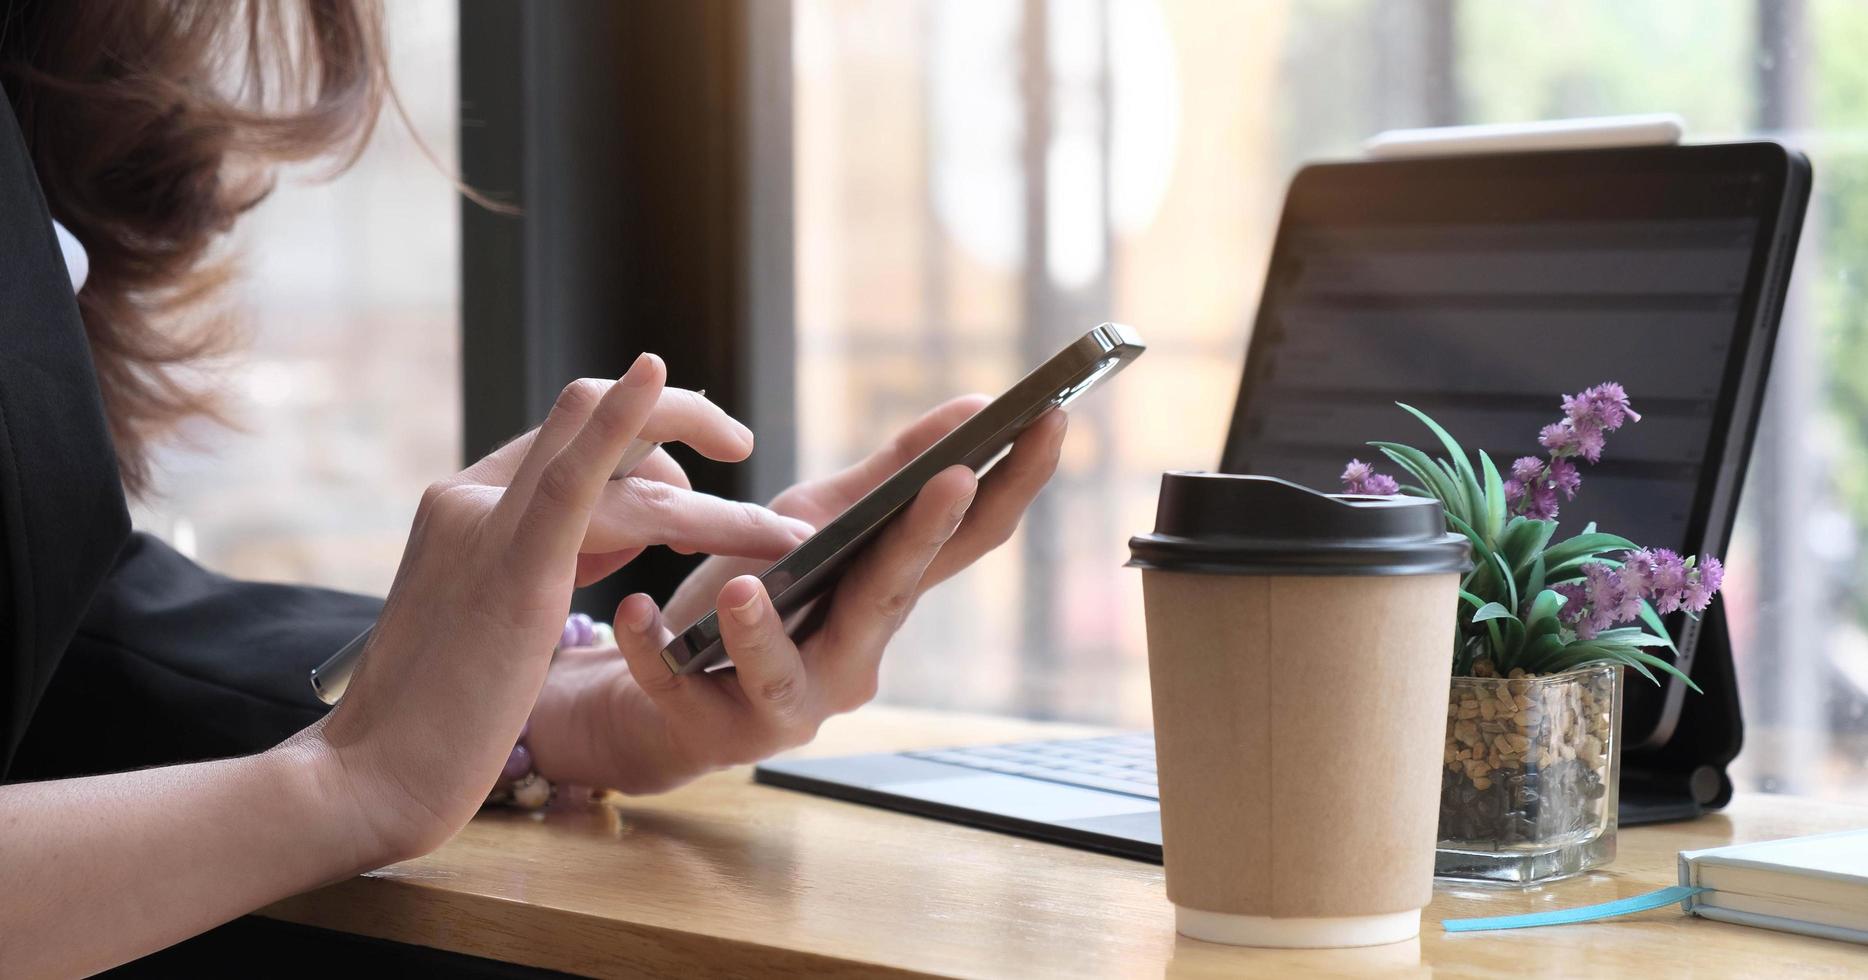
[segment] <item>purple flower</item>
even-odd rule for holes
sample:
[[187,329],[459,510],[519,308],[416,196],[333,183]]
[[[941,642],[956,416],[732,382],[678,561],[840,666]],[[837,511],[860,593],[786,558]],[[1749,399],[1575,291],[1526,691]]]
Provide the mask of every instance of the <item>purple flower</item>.
[[1644,598],[1651,593],[1656,569],[1653,554],[1645,549],[1627,553],[1621,571],[1621,575],[1625,587]]
[[1546,481],[1541,481],[1536,485],[1530,487],[1521,504],[1519,513],[1530,520],[1553,520],[1558,516],[1559,510],[1556,491]]
[[1579,637],[1586,639],[1594,637],[1593,631],[1587,638],[1582,636],[1588,598],[1584,584],[1580,582],[1570,582],[1551,586],[1552,590],[1564,597],[1565,602],[1558,612],[1558,618],[1562,624],[1576,629]]
[[1387,497],[1401,492],[1401,483],[1395,483],[1395,477],[1375,472],[1375,468],[1359,459],[1351,459],[1348,466],[1343,468],[1343,493],[1360,493],[1377,497]]
[[1685,562],[1678,554],[1666,549],[1652,549],[1649,553],[1651,564],[1651,576],[1646,595],[1655,605],[1656,611],[1664,615],[1675,611],[1682,607],[1689,578],[1689,571]]
[[1626,420],[1639,421],[1641,416],[1631,408],[1627,394],[1619,383],[1605,382],[1590,388],[1575,396],[1564,396],[1563,409],[1570,422],[1579,429],[1592,428],[1605,432],[1616,431]]
[[1709,605],[1712,597],[1722,587],[1723,571],[1722,563],[1716,558],[1709,555],[1702,557],[1697,568],[1690,575],[1683,606],[1695,614],[1703,612]]
[[1568,454],[1573,447],[1571,430],[1566,421],[1548,424],[1540,430],[1539,443],[1553,453],[1559,453]]
[[1557,458],[1550,461],[1548,468],[1548,479],[1555,489],[1562,491],[1566,500],[1573,500],[1580,485],[1580,474],[1574,463],[1564,458]]
[[1376,472],[1372,465],[1353,458],[1347,465],[1340,478],[1347,493],[1363,495],[1391,495],[1399,493],[1399,485],[1394,478]]
[[1589,420],[1579,421],[1567,418],[1541,429],[1539,440],[1544,447],[1550,450],[1553,458],[1560,458],[1580,456],[1592,463],[1598,462],[1605,445],[1605,431],[1603,427]]
[[1628,587],[1619,570],[1606,563],[1593,562],[1583,565],[1583,580],[1578,583],[1566,583],[1552,588],[1567,599],[1559,614],[1559,621],[1573,628],[1578,639],[1589,640],[1618,624],[1634,620],[1638,615],[1642,596]]
[[1503,485],[1506,495],[1508,509],[1514,513],[1519,513],[1526,494],[1543,475],[1544,462],[1540,457],[1526,456],[1518,459],[1512,464],[1509,477],[1505,480]]
[[1584,566],[1584,581],[1590,612],[1591,635],[1636,618],[1639,612],[1640,594],[1629,591],[1617,568],[1601,563],[1591,563]]
[[1633,621],[1639,617],[1643,595],[1629,588],[1617,569],[1602,565],[1600,593],[1595,602],[1597,614],[1602,620],[1602,628]]
[[1556,518],[1558,511],[1556,491],[1558,485],[1551,479],[1553,471],[1540,457],[1526,456],[1513,462],[1510,476],[1504,483],[1508,510],[1535,520],[1546,520]]
[[1511,480],[1506,483],[1507,499],[1513,512],[1535,519],[1553,519],[1557,514],[1557,494],[1560,490],[1565,500],[1573,500],[1580,486],[1580,473],[1572,460],[1578,456],[1592,463],[1598,462],[1605,447],[1607,433],[1641,417],[1630,407],[1627,394],[1618,383],[1606,382],[1562,398],[1565,417],[1542,428],[1538,442],[1550,453],[1547,463],[1535,457],[1524,457],[1513,464]]
[[1723,567],[1716,557],[1704,556],[1694,563],[1667,549],[1643,549],[1629,552],[1618,569],[1602,561],[1584,564],[1582,581],[1559,584],[1551,588],[1566,598],[1558,620],[1573,629],[1578,639],[1587,640],[1616,625],[1633,621],[1639,617],[1642,600],[1652,602],[1657,612],[1665,614],[1684,608],[1694,613],[1703,612],[1722,584]]

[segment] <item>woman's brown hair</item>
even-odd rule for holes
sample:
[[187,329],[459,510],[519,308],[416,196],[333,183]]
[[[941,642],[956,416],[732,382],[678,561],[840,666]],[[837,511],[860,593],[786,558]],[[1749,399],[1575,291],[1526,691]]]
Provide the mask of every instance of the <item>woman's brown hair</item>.
[[240,335],[231,320],[203,314],[203,302],[230,278],[228,264],[209,260],[212,243],[269,192],[277,164],[331,156],[340,171],[362,151],[387,90],[381,7],[377,0],[22,0],[0,0],[0,79],[18,120],[53,215],[83,244],[90,258],[90,276],[78,297],[125,486],[133,495],[150,487],[152,444],[187,416],[215,413],[212,395],[186,378],[187,365],[236,347]]

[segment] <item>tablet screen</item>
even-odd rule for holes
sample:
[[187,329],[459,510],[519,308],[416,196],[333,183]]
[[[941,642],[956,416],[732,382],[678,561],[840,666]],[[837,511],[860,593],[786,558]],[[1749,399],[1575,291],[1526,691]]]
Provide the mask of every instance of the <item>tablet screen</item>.
[[1441,453],[1431,434],[1393,404],[1402,400],[1430,414],[1470,449],[1487,451],[1503,471],[1518,456],[1541,454],[1538,431],[1561,416],[1560,397],[1604,381],[1621,382],[1644,419],[1613,434],[1600,464],[1584,465],[1580,495],[1561,505],[1559,537],[1577,533],[1588,521],[1647,545],[1691,553],[1723,550],[1756,411],[1755,392],[1783,293],[1767,269],[1785,195],[1787,152],[1775,145],[1757,143],[1323,165],[1300,172],[1287,200],[1223,461],[1225,471],[1278,476],[1334,490],[1345,462],[1353,456],[1405,477],[1365,443],[1389,439]]

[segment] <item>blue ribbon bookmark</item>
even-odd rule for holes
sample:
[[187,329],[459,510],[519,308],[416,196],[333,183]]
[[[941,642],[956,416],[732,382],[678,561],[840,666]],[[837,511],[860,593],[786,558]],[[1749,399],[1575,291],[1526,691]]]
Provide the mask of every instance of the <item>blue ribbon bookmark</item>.
[[1443,920],[1442,925],[1446,933],[1527,928],[1585,922],[1642,912],[1681,902],[1708,889],[1691,886],[1671,886],[1653,892],[1598,904],[1562,910],[1513,915]]

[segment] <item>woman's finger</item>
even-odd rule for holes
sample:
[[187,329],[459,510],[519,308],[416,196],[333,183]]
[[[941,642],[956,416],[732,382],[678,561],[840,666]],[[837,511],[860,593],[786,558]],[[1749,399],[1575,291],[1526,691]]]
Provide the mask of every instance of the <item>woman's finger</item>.
[[693,488],[690,479],[678,462],[664,449],[658,447],[634,471],[620,476],[635,476],[664,483],[686,490]]
[[[572,438],[616,382],[597,379],[578,379],[565,387],[543,425],[495,451],[468,471],[466,477],[481,484],[511,487],[529,498],[544,467]],[[726,461],[742,461],[754,448],[751,431],[699,394],[682,389],[663,388],[648,419],[643,423],[638,437],[655,443],[681,442],[710,458]],[[659,447],[633,472],[684,487],[690,486],[685,471]]]
[[645,594],[637,593],[626,597],[618,606],[615,617],[615,633],[617,646],[637,686],[671,717],[693,718],[704,721],[709,716],[724,724],[732,703],[705,676],[674,674],[661,658],[661,651],[674,638],[653,600]]
[[[540,428],[533,428],[502,444],[461,472],[458,477],[464,482],[486,486],[509,487],[538,433]],[[573,420],[566,420],[560,414],[560,423],[571,422],[573,432],[596,402],[593,397],[582,412]],[[565,397],[561,390],[560,399]],[[568,431],[563,438],[568,439]],[[553,417],[548,415],[547,422]]]
[[1067,415],[1063,410],[1054,408],[1019,436],[1011,452],[981,479],[979,492],[963,523],[930,566],[920,585],[924,591],[958,572],[1003,543],[1013,534],[1026,510],[1055,472],[1067,429]]
[[822,648],[836,653],[838,661],[826,664],[810,663],[813,673],[834,673],[839,680],[820,682],[839,690],[853,678],[867,680],[873,676],[883,647],[914,603],[924,571],[963,520],[978,488],[977,480],[967,467],[956,465],[931,478],[910,505],[842,576],[821,632]]
[[777,734],[789,744],[809,737],[812,732],[803,730],[809,725],[808,681],[800,655],[785,631],[783,623],[758,578],[748,575],[733,579],[722,588],[717,601],[721,637],[733,663],[735,679],[748,706],[766,730]]
[[612,383],[606,380],[584,378],[575,380],[562,388],[544,422],[538,427],[508,442],[467,469],[462,475],[464,479],[481,485],[518,489],[521,499],[529,498],[538,474],[550,460],[586,422]]
[[[518,481],[501,499],[498,512],[514,530],[509,551],[520,582],[540,582],[571,571],[596,503],[631,441],[635,439],[655,410],[666,376],[665,366],[657,355],[643,354],[626,374],[605,392],[580,429],[545,463],[527,497]],[[544,447],[543,430],[525,459],[528,467]]]
[[[576,586],[581,588],[606,578],[634,559],[645,549],[641,546],[627,546],[615,551],[593,552],[589,549],[600,546],[593,543],[588,532],[577,559]],[[658,448],[629,475],[660,482],[684,490],[691,489],[691,484],[685,472],[675,460],[662,449]],[[603,505],[599,502],[598,513],[602,513]]]
[[[655,469],[647,461],[634,478],[611,482],[594,512],[577,560],[576,584],[580,588],[609,576],[639,555],[647,545],[662,544],[682,553],[702,553],[748,559],[749,570],[782,557],[815,533],[810,524],[758,506],[726,500],[644,477]],[[685,476],[670,458],[666,463],[684,483]]]
[[608,482],[602,489],[580,550],[591,554],[658,544],[686,553],[722,554],[761,559],[781,558],[815,531],[809,524],[754,504],[729,500],[638,476]]
[[655,410],[641,430],[641,438],[658,443],[683,443],[707,458],[736,463],[747,458],[754,449],[754,436],[750,429],[729,415],[719,406],[696,392],[677,388],[665,388]]

